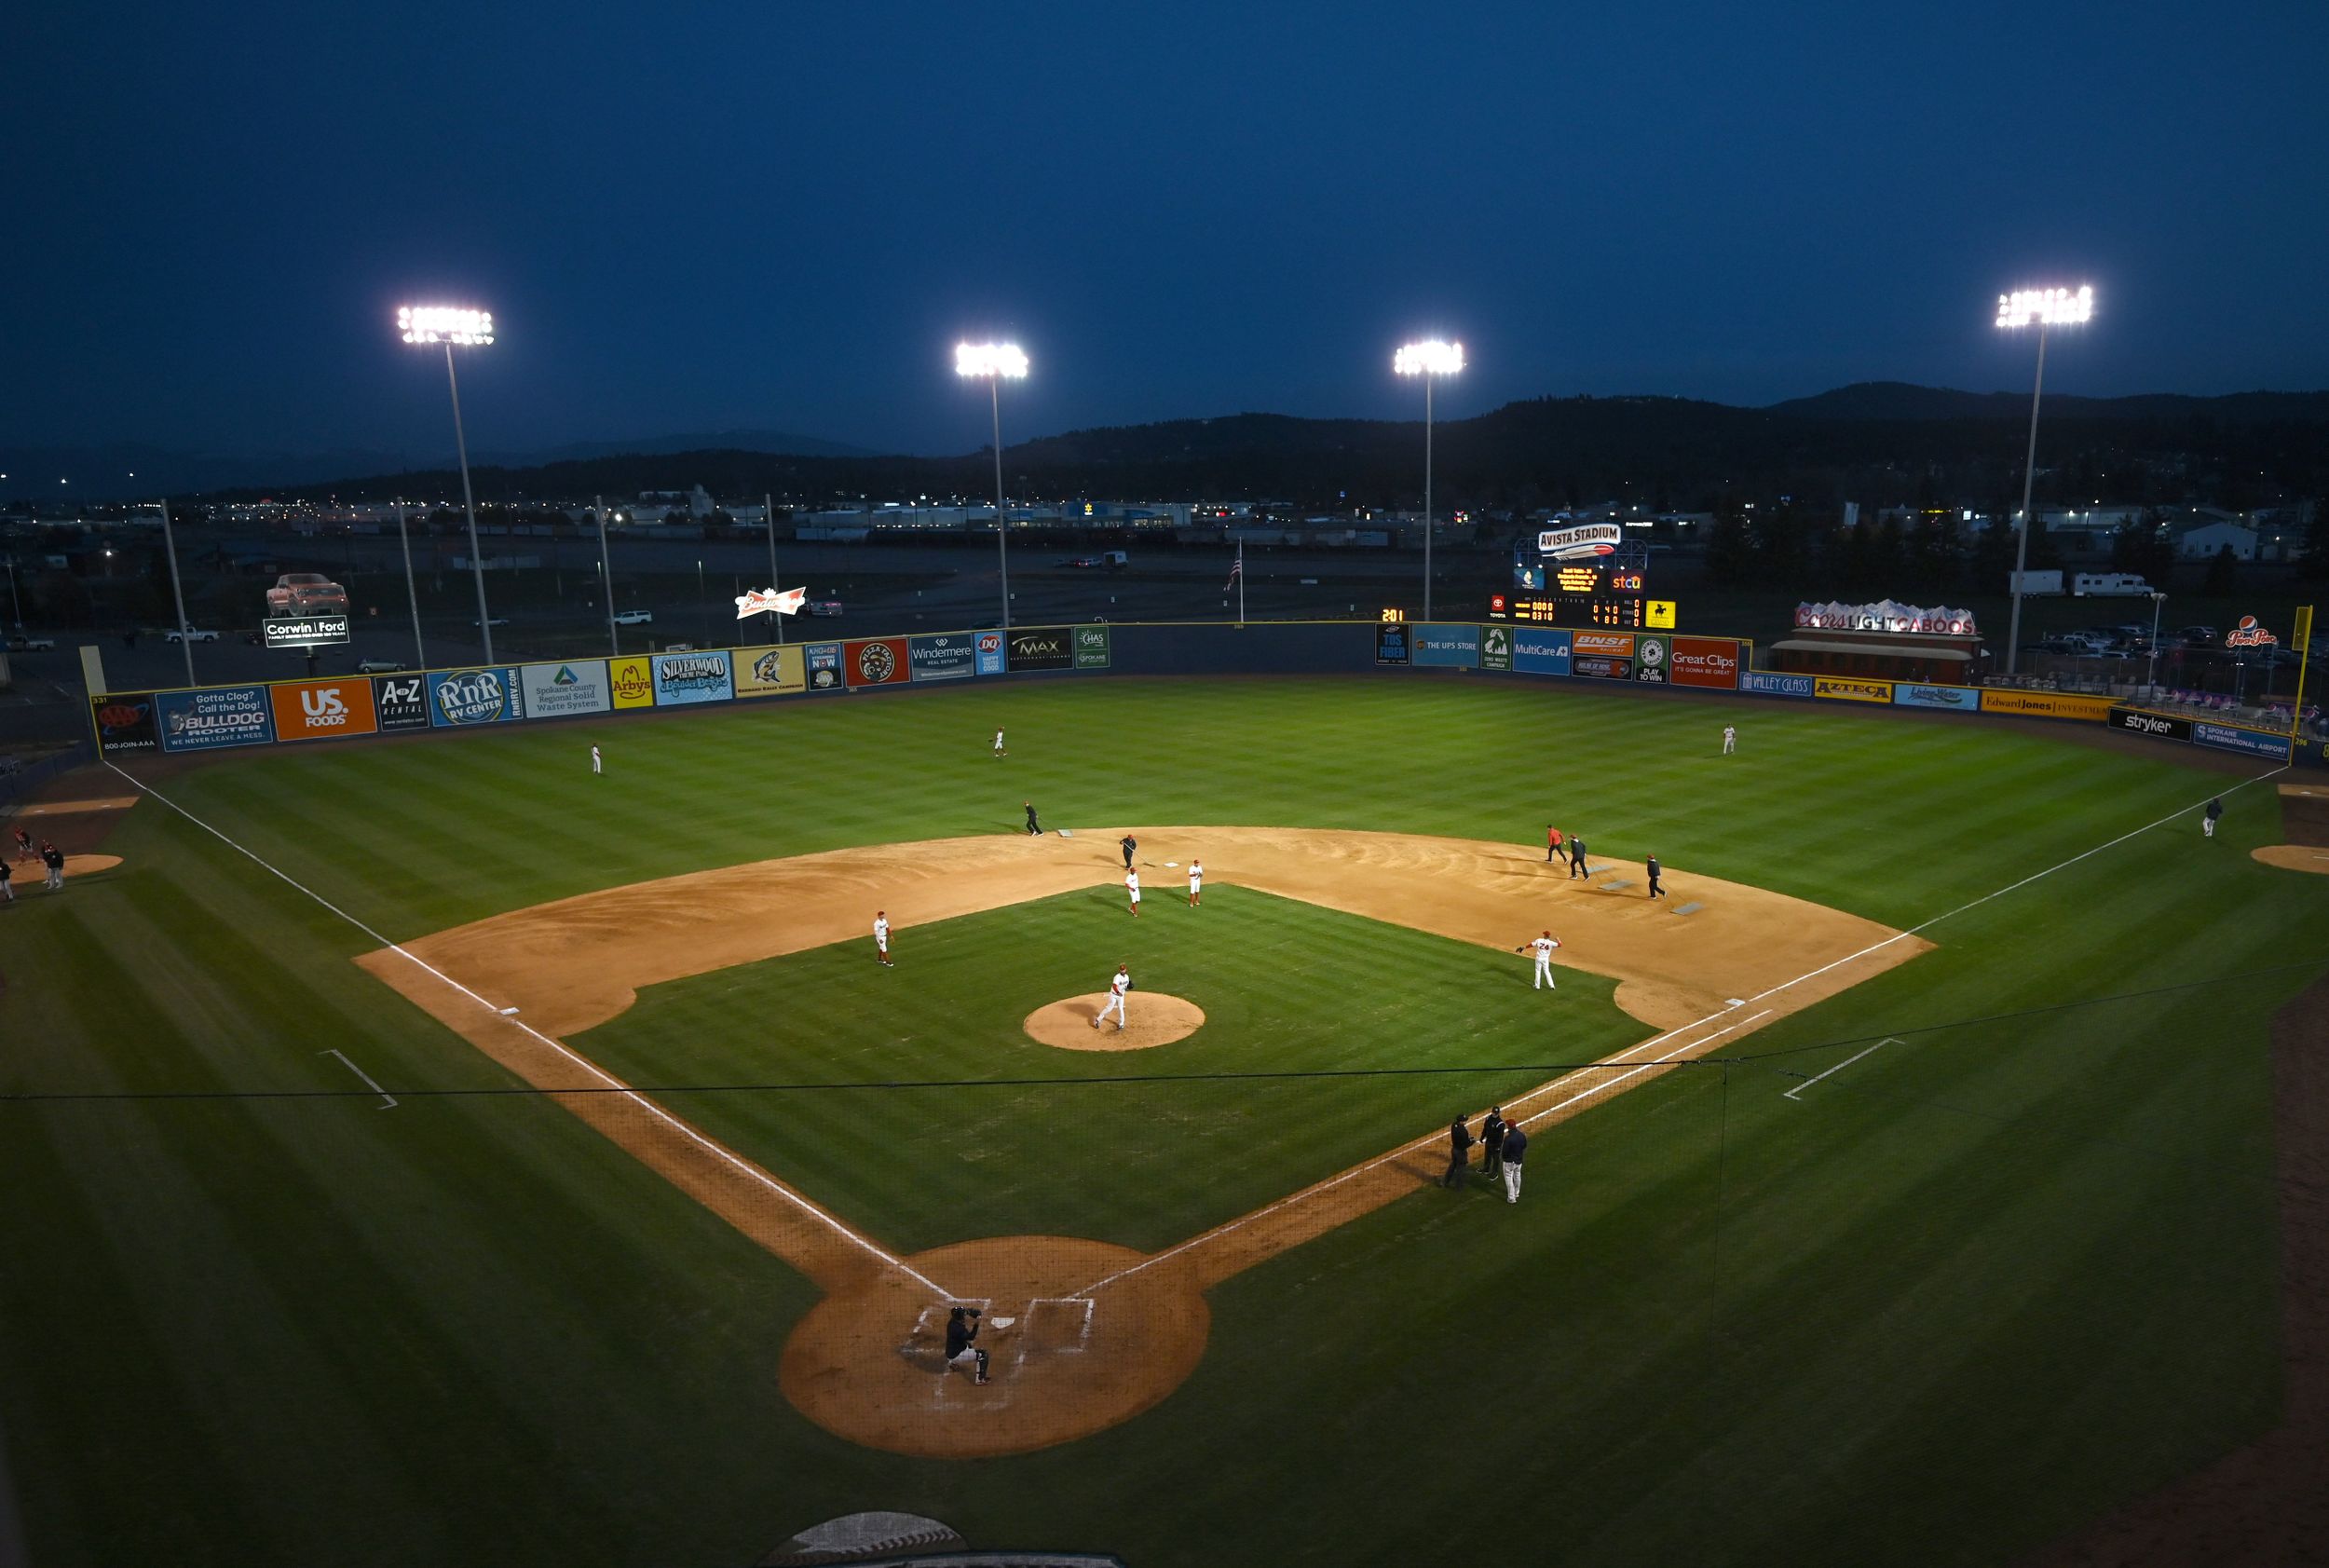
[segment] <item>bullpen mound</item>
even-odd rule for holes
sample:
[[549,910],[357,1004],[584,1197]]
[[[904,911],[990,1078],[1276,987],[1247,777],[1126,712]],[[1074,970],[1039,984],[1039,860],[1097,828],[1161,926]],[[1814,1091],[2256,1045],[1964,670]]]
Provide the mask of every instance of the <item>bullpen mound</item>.
[[1106,992],[1070,998],[1045,1006],[1026,1016],[1023,1027],[1029,1037],[1045,1045],[1082,1051],[1125,1051],[1145,1049],[1175,1043],[1193,1033],[1206,1021],[1204,1012],[1193,1003],[1178,997],[1135,989],[1127,1002],[1128,1024],[1120,1029],[1113,1018],[1098,1029],[1093,1027],[1109,1000]]

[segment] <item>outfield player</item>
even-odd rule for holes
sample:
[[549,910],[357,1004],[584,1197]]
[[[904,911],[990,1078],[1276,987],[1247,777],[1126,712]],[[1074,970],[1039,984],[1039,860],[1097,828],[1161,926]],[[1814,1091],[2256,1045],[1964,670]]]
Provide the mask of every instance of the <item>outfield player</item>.
[[873,932],[877,946],[878,961],[883,967],[894,967],[889,954],[891,925],[887,919],[885,910],[878,910],[873,925]]
[[1201,861],[1192,858],[1189,867],[1189,907],[1199,907],[1203,872]]
[[1731,726],[1725,726],[1723,731],[1722,754],[1726,756],[1734,754],[1736,749],[1736,728]]
[[1001,757],[1007,755],[1004,746],[1004,730],[999,727],[994,736],[992,753],[997,757]]
[[1516,952],[1532,951],[1534,956],[1534,982],[1532,989],[1557,989],[1551,967],[1551,953],[1562,945],[1547,929],[1539,937],[1514,948]]
[[1128,893],[1130,912],[1137,918],[1138,916],[1141,894],[1139,879],[1137,869],[1128,869],[1125,875],[1124,881]]
[[603,774],[603,761],[600,746],[593,744],[590,747],[591,770],[593,776]]
[[1124,1030],[1126,1018],[1125,999],[1131,984],[1126,964],[1120,962],[1120,967],[1111,980],[1109,999],[1093,1023],[1093,1028],[1097,1030],[1111,1012],[1116,1016],[1118,1032]]

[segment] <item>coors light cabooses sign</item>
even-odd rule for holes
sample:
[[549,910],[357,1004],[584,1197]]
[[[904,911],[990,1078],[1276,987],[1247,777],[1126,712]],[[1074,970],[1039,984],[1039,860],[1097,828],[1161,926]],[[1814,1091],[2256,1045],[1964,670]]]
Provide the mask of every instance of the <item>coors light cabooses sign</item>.
[[1795,628],[1968,636],[1978,635],[1974,616],[1969,610],[1945,607],[1925,608],[1886,600],[1872,604],[1847,605],[1840,603],[1799,604],[1794,618]]

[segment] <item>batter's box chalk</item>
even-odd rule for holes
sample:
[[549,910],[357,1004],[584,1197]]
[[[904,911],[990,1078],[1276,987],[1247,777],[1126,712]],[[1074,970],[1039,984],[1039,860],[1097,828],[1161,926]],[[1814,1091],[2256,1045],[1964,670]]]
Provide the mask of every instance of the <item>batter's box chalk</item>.
[[1090,1297],[1075,1298],[1036,1298],[1028,1301],[1021,1331],[1031,1352],[1079,1353],[1086,1349],[1096,1302]]

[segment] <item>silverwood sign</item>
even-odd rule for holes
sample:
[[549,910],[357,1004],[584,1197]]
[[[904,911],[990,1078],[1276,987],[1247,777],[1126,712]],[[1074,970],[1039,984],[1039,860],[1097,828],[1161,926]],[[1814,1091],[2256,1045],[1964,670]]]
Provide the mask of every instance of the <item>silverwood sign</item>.
[[350,641],[349,618],[346,613],[264,618],[265,646],[271,649],[346,644]]

